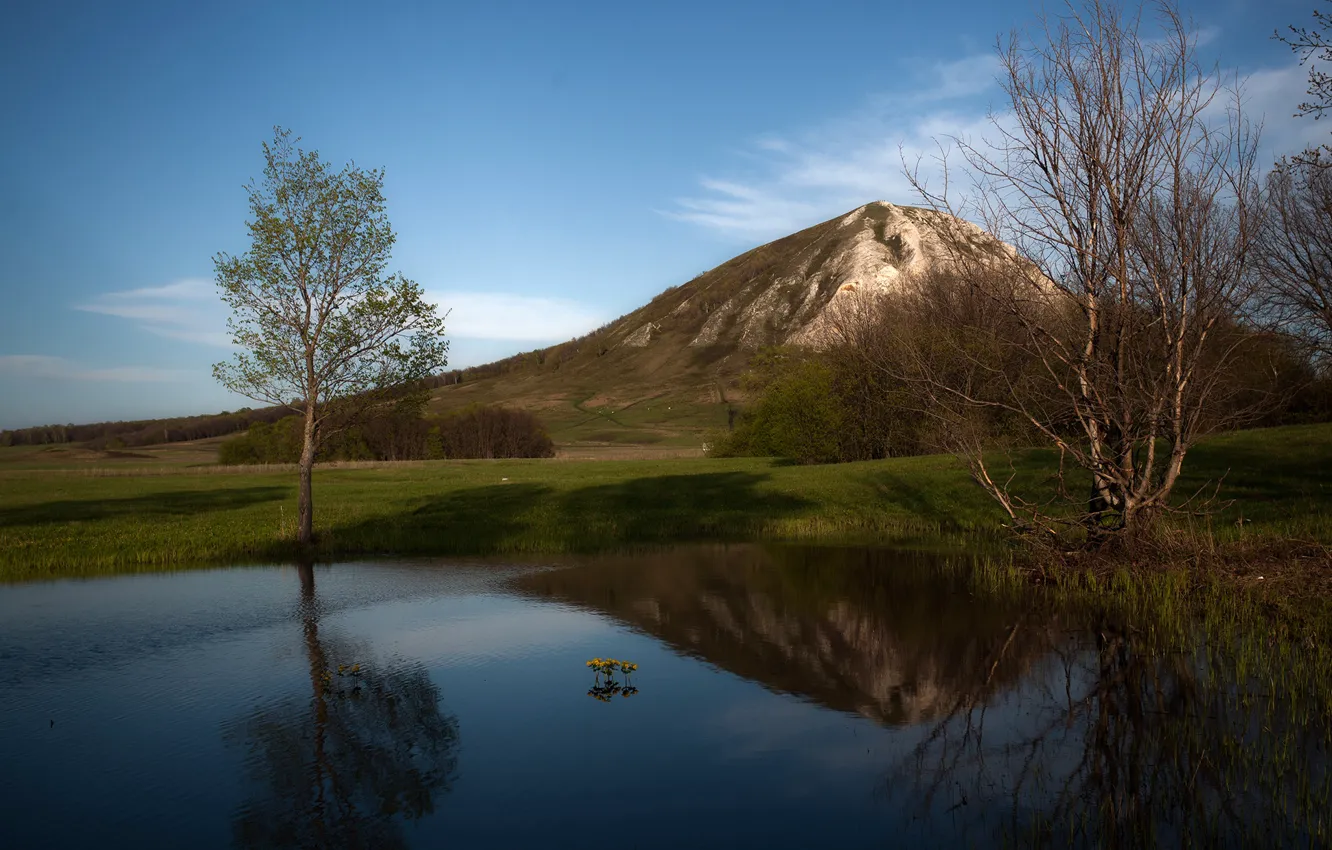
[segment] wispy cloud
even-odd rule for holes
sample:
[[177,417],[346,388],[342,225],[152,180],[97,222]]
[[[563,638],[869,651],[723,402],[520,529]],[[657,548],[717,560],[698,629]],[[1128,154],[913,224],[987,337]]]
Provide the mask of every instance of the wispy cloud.
[[919,67],[903,74],[893,92],[871,96],[859,110],[798,134],[763,136],[745,153],[752,170],[748,177],[707,175],[699,180],[700,193],[679,198],[662,214],[738,238],[772,238],[876,199],[910,204],[915,196],[901,169],[904,156],[909,162],[935,151],[933,136],[978,134],[985,126],[989,98],[995,94],[998,59],[989,52]]
[[475,339],[538,342],[560,341],[581,335],[601,325],[609,318],[599,311],[574,301],[553,298],[503,293],[447,291],[430,292],[428,297],[442,309],[450,311],[445,325],[448,336]]
[[[504,293],[450,290],[428,292],[428,297],[443,310],[450,310],[446,330],[450,336],[489,340],[540,341],[561,340],[584,333],[607,321],[600,312],[571,300]],[[76,309],[134,322],[143,330],[160,336],[207,345],[229,347],[230,337],[224,330],[227,311],[209,280],[185,279],[165,285],[107,293],[75,305]]]
[[982,53],[972,54],[955,60],[936,62],[930,65],[924,76],[924,86],[915,92],[909,90],[889,97],[890,102],[913,102],[931,105],[944,101],[968,98],[987,93],[995,87],[997,78],[1002,69],[1000,59],[993,50]]
[[198,279],[183,279],[163,286],[140,288],[103,294],[88,301],[74,305],[76,309],[137,322],[140,328],[156,335],[206,345],[224,347],[229,346],[231,340],[225,330],[225,309],[210,281]]
[[44,380],[67,381],[85,381],[139,383],[166,383],[185,382],[199,379],[199,374],[186,370],[139,366],[93,367],[63,358],[43,355],[19,354],[15,355],[0,355],[0,375]]
[[[1009,120],[996,79],[1001,67],[995,54],[988,52],[930,65],[901,75],[892,92],[871,97],[854,113],[830,119],[820,126],[800,132],[765,135],[752,143],[732,173],[715,173],[699,178],[698,191],[677,199],[659,213],[739,240],[770,239],[789,233],[868,202],[881,199],[904,204],[919,203],[919,198],[903,172],[903,164],[920,165],[920,174],[935,188],[943,175],[935,160],[941,143],[958,136],[980,144],[994,135],[994,119],[1005,125]],[[1307,69],[1293,63],[1230,74],[1241,83],[1242,102],[1248,117],[1262,124],[1262,156],[1266,162],[1328,138],[1326,123],[1292,117],[1295,105],[1305,97]],[[1215,27],[1197,31],[1199,45],[1213,43],[1220,33]],[[1219,112],[1229,104],[1218,101]]]

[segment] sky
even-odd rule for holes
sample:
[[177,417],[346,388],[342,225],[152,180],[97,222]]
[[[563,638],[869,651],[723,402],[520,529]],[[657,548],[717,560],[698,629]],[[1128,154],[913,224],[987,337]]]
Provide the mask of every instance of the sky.
[[[419,282],[447,314],[451,366],[470,366],[579,336],[745,250],[875,200],[915,203],[901,166],[949,135],[982,135],[987,116],[1006,109],[996,83],[995,37],[1035,20],[1035,0],[954,0],[950,2],[601,2],[345,3],[335,2],[119,3],[10,0],[0,38],[0,428],[193,414],[259,405],[224,391],[211,377],[211,364],[231,357],[224,308],[214,292],[213,257],[247,250],[245,184],[262,170],[261,144],[281,124],[329,161],[385,169],[388,212],[398,237],[390,267]],[[1220,0],[1185,3],[1206,61],[1242,81],[1245,108],[1262,121],[1268,159],[1328,136],[1329,125],[1291,116],[1304,93],[1307,70],[1271,32],[1310,21],[1315,0]]]

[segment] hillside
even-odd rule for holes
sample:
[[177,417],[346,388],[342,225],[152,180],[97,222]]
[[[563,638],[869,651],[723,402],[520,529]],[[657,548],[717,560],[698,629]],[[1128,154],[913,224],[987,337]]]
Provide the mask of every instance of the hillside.
[[[476,402],[501,402],[538,412],[564,450],[616,445],[698,450],[706,430],[726,426],[729,408],[742,398],[737,380],[753,352],[762,345],[816,342],[830,305],[851,292],[888,290],[903,273],[922,271],[941,261],[940,229],[945,217],[928,210],[877,202],[744,253],[682,285],[670,288],[639,309],[582,338],[448,376],[433,398],[436,410],[452,409]],[[979,240],[993,240],[978,229],[964,225]]]
[[[939,231],[958,221],[928,210],[875,202],[740,255],[686,283],[666,290],[646,305],[581,338],[483,366],[437,376],[431,407],[438,413],[477,403],[497,403],[534,411],[548,427],[563,456],[631,457],[699,454],[706,432],[725,427],[737,402],[743,402],[738,379],[753,352],[765,344],[817,344],[831,304],[853,292],[888,290],[904,273],[926,271],[944,255]],[[53,461],[79,455],[73,444],[101,459],[131,458],[150,446],[200,440],[209,447],[256,422],[270,422],[288,413],[276,407],[232,413],[135,422],[111,422],[80,426],[57,425],[0,432],[0,446],[46,447],[40,458]],[[973,245],[1001,245],[976,227],[960,223]],[[38,455],[21,451],[13,456],[36,463]]]

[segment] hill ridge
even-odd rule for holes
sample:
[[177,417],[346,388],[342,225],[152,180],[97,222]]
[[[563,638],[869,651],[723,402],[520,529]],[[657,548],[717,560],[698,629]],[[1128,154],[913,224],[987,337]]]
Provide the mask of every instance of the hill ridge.
[[[875,200],[830,219],[748,250],[680,285],[670,287],[642,306],[583,337],[445,376],[434,400],[437,407],[450,408],[473,402],[504,403],[533,410],[550,422],[553,436],[561,443],[641,442],[699,446],[705,431],[728,424],[732,403],[743,396],[738,380],[753,352],[764,345],[789,344],[817,346],[828,328],[829,307],[851,292],[889,292],[908,275],[926,271],[946,261],[941,232],[946,224],[982,241],[1003,245],[978,227],[935,211]],[[656,400],[666,407],[630,426],[622,413],[631,407],[646,415]]]

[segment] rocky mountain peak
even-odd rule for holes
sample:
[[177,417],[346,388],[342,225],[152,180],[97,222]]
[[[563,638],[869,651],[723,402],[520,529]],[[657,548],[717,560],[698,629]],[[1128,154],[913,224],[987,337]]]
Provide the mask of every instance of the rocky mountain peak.
[[839,217],[750,251],[662,295],[647,307],[624,318],[614,331],[620,345],[632,348],[650,347],[670,330],[674,340],[687,333],[687,347],[696,349],[721,345],[749,350],[768,344],[817,344],[827,326],[830,306],[853,293],[889,292],[908,275],[925,272],[946,261],[943,237],[944,226],[962,227],[969,237],[1000,244],[975,226],[932,211],[876,200]]
[[740,379],[755,350],[766,345],[794,344],[819,347],[839,304],[857,293],[890,292],[912,277],[949,262],[946,237],[962,235],[971,250],[1012,252],[980,228],[933,211],[879,201],[748,251],[680,285],[672,287],[624,317],[577,339],[471,369],[437,391],[438,407],[446,409],[474,403],[500,403],[537,411],[564,440],[676,440],[683,429],[697,436],[732,420],[735,404],[747,391]]

